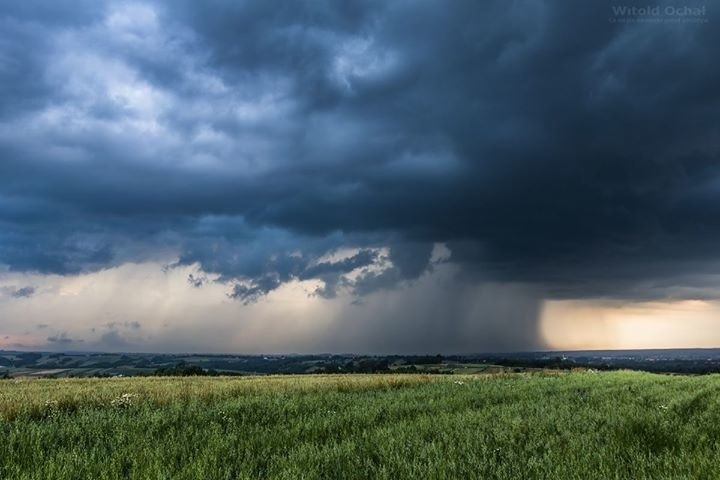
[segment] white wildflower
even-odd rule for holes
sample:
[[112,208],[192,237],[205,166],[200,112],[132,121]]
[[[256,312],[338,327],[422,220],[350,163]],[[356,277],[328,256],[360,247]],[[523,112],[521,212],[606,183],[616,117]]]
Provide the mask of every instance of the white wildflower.
[[133,399],[139,395],[137,394],[129,393],[125,393],[111,401],[111,405],[114,407],[125,408],[129,407],[133,405]]
[[44,406],[45,414],[51,417],[54,417],[59,411],[59,402],[56,400],[46,400],[44,404]]

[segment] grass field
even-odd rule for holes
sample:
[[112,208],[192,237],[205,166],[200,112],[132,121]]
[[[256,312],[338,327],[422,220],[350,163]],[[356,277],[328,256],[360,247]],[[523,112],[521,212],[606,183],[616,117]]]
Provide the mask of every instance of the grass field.
[[24,380],[0,380],[0,479],[110,479],[361,478],[413,479],[442,478],[647,479],[720,478],[720,376],[664,376],[627,372],[577,374],[511,374],[476,376],[371,375],[214,378],[151,378]]

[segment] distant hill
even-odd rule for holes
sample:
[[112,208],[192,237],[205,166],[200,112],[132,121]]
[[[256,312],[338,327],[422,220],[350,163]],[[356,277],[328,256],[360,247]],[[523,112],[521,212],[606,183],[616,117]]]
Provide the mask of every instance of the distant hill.
[[160,374],[191,375],[250,375],[328,373],[466,373],[495,372],[505,369],[559,369],[588,368],[603,370],[629,369],[655,372],[700,374],[720,372],[720,349],[669,349],[664,350],[563,351],[502,353],[457,355],[356,355],[350,354],[274,355],[193,354],[45,352],[0,351],[0,376],[23,377],[80,377],[141,376]]

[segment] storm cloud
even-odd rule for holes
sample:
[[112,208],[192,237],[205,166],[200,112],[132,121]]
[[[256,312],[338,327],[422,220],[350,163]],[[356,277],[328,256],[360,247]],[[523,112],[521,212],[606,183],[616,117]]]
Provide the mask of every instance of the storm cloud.
[[[609,2],[501,1],[479,2],[219,2],[7,2],[0,7],[0,259],[9,271],[67,275],[98,271],[132,262],[166,260],[169,269],[198,265],[187,281],[200,290],[212,282],[225,285],[227,297],[250,305],[291,281],[317,281],[313,296],[333,300],[341,291],[356,297],[359,309],[364,297],[411,285],[442,263],[452,263],[454,291],[472,295],[473,284],[522,285],[531,312],[540,298],[718,298],[720,225],[720,88],[720,33],[716,8],[706,7],[699,18],[669,18],[660,22],[620,21]],[[461,293],[448,293],[442,302],[447,318]],[[434,259],[439,247],[449,254]]]

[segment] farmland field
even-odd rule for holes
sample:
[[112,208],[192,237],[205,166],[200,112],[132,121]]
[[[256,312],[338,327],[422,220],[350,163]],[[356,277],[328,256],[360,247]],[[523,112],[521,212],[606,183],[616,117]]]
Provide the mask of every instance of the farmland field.
[[388,478],[450,478],[637,479],[720,478],[720,376],[665,376],[633,372],[544,373],[483,375],[322,375],[243,377],[68,379],[0,380],[0,479],[101,479]]

